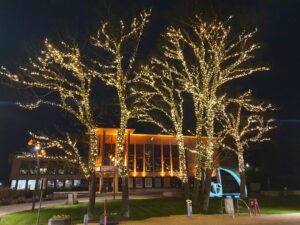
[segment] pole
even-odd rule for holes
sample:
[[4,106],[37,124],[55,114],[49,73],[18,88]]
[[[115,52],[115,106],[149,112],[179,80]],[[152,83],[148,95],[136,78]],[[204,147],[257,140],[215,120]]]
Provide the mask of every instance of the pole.
[[37,217],[36,225],[39,225],[40,213],[42,201],[43,188],[44,184],[44,179],[41,179],[41,187],[40,192],[39,207]]
[[40,163],[38,151],[36,151],[37,168],[36,175],[35,189],[34,189],[32,197],[32,211],[36,210],[35,209],[36,194],[38,187],[39,174],[40,168]]
[[113,186],[114,184],[113,191],[114,191],[113,196],[113,200],[115,200],[116,194],[116,177],[115,173],[116,175],[116,170],[114,165],[114,173]]

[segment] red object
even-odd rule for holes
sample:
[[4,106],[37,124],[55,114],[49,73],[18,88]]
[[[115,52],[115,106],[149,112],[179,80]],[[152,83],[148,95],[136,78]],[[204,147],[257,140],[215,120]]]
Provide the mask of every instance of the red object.
[[260,214],[260,211],[258,202],[256,198],[249,198],[248,202],[251,214],[252,215],[254,215],[255,216]]

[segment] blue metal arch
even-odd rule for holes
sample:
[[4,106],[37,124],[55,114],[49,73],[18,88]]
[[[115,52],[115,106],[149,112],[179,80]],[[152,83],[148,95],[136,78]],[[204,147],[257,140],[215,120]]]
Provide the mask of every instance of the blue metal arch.
[[[239,187],[241,182],[239,174],[234,170],[222,167],[217,167],[219,168],[216,168],[217,173],[216,174],[218,183],[212,182],[211,185],[211,189],[215,191],[211,192],[213,191],[210,192],[210,197],[221,197],[230,196],[239,197],[240,195],[240,193],[223,193],[222,182],[221,171],[223,171],[231,175],[237,183]],[[246,195],[247,197],[247,188],[245,188]]]

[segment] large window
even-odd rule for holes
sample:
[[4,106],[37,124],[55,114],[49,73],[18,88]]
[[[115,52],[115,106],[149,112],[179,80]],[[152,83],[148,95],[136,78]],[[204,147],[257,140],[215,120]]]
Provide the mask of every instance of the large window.
[[73,183],[74,187],[78,187],[81,186],[81,180],[74,180],[74,185]]
[[163,145],[163,150],[164,166],[164,171],[169,171],[171,170],[170,165],[170,145]]
[[56,188],[59,189],[63,189],[64,185],[64,180],[56,180]]
[[20,190],[25,190],[26,188],[26,180],[18,180],[17,189]]
[[65,188],[67,189],[71,189],[72,187],[72,180],[65,180]]
[[128,161],[128,165],[129,171],[134,171],[134,145],[132,144],[130,144],[129,147]]
[[34,175],[36,174],[37,170],[37,162],[35,161],[30,161],[29,164],[29,174]]
[[145,147],[145,168],[146,166],[145,171],[148,172],[153,172],[153,145],[151,144],[146,144]]
[[113,160],[111,160],[113,159],[111,158],[115,156],[115,144],[105,144],[105,148],[103,150],[103,165],[106,166],[113,166],[114,164]]
[[173,171],[179,171],[179,157],[178,146],[176,145],[172,145],[172,157],[173,167]]
[[143,170],[143,166],[144,150],[144,145],[140,144],[137,144],[136,147],[136,171],[138,172],[142,172]]
[[143,178],[136,178],[136,188],[143,188]]
[[28,180],[27,188],[30,190],[35,190],[36,180]]
[[164,178],[163,182],[164,180],[164,186],[165,188],[169,188],[171,185],[171,180],[168,176],[167,178]]
[[50,189],[54,189],[55,187],[55,181],[53,180],[47,180],[47,188]]
[[15,189],[16,187],[16,180],[11,180],[11,189]]
[[57,174],[56,173],[57,163],[56,161],[49,161],[48,164],[48,174],[53,175]]
[[47,174],[48,168],[48,166],[49,162],[42,161],[41,163],[40,161],[40,174]]
[[145,188],[152,188],[152,178],[145,178]]
[[161,170],[161,145],[154,145],[154,171],[156,172],[160,172]]
[[21,171],[19,171],[21,175],[27,175],[29,173],[30,161],[21,161],[20,170]]
[[157,188],[161,188],[162,184],[161,182],[161,178],[154,178],[154,186]]

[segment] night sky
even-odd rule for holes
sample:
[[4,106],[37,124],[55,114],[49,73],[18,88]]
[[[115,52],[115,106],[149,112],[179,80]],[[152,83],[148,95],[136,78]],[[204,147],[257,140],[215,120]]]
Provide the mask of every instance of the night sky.
[[[48,37],[52,40],[71,40],[77,43],[83,50],[88,48],[89,35],[94,34],[100,22],[106,20],[114,21],[123,18],[130,18],[137,14],[140,10],[152,8],[153,15],[144,35],[140,56],[144,61],[155,50],[160,39],[160,34],[166,26],[172,23],[178,23],[189,16],[198,13],[209,18],[216,17],[220,19],[226,19],[229,15],[234,15],[233,22],[234,28],[239,31],[243,28],[250,30],[258,26],[259,32],[256,37],[263,47],[257,54],[257,63],[271,66],[271,71],[256,74],[237,83],[232,84],[234,89],[253,89],[255,96],[260,99],[272,102],[278,110],[274,115],[278,121],[278,129],[272,133],[273,142],[254,147],[253,154],[248,155],[248,160],[252,164],[265,169],[278,185],[287,185],[293,187],[300,187],[300,181],[294,181],[285,177],[287,173],[291,176],[300,172],[299,161],[300,153],[300,96],[299,89],[300,77],[298,68],[300,64],[300,0],[251,0],[247,1],[239,0],[189,0],[159,0],[155,1],[147,0],[98,1],[94,0],[70,1],[56,0],[26,0],[1,0],[0,5],[0,65],[4,65],[13,70],[19,65],[26,63],[26,59],[38,52],[44,39]],[[27,130],[51,130],[54,124],[63,124],[64,120],[56,110],[48,107],[44,107],[35,111],[28,111],[17,107],[14,103],[17,99],[22,99],[24,94],[22,90],[14,90],[0,85],[0,179],[7,179],[9,169],[8,154],[24,149],[28,140]],[[110,92],[104,91],[103,98],[108,96]],[[193,120],[187,120],[188,125],[193,125]]]

